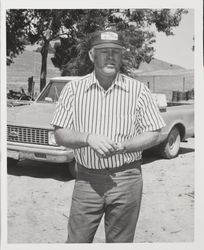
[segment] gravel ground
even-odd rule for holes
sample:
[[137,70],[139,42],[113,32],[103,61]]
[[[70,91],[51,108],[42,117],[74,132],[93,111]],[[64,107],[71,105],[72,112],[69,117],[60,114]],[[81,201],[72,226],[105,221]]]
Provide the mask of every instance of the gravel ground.
[[[8,165],[8,243],[64,243],[67,236],[67,224],[74,182],[70,176],[67,167],[51,164],[39,163],[28,161],[22,161],[16,166]],[[135,235],[134,242],[192,242],[194,239],[194,140],[193,138],[181,144],[181,148],[179,156],[173,159],[169,160],[160,159],[152,156],[145,156],[143,166],[142,165],[144,183],[143,196],[140,215]],[[103,219],[95,236],[94,242],[105,242],[103,223]]]

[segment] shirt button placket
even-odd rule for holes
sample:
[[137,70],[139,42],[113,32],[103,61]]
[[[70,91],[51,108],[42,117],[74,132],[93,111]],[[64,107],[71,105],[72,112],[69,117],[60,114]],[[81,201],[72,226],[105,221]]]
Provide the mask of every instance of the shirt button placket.
[[[101,113],[102,118],[101,122],[102,120],[101,129],[101,134],[104,134],[105,128],[105,119],[106,113],[105,115],[106,103],[106,99],[107,93],[108,92],[102,91],[102,113],[101,111],[102,115]],[[103,166],[103,168],[106,167],[108,166]],[[103,162],[104,164],[104,161]]]
[[101,134],[103,134],[105,123],[105,111],[106,99],[105,101],[106,97],[106,94],[103,90],[102,95],[102,104],[101,111],[102,121],[101,119],[102,123],[101,130]]

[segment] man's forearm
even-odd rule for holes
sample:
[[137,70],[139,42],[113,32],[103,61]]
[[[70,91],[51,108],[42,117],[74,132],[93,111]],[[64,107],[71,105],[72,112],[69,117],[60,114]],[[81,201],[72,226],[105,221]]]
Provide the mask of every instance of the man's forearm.
[[145,132],[139,135],[132,138],[121,143],[121,145],[123,149],[123,151],[128,153],[133,152],[142,151],[146,149],[150,148],[158,143],[159,135],[159,131],[153,131],[149,132]]
[[111,154],[116,151],[115,142],[108,138],[108,137],[101,135],[94,134],[88,133],[83,133],[72,130],[69,129],[56,127],[55,130],[55,136],[57,144],[60,145],[74,149],[89,146],[93,149],[98,156],[99,157],[104,157]]
[[[159,135],[159,131],[153,131],[151,132],[146,132],[139,135],[130,139],[117,144],[119,148],[115,151],[111,151],[110,155],[112,154],[119,153],[123,153],[127,152],[128,153],[133,152],[142,151],[151,147],[157,144],[158,142]],[[57,144],[67,147],[73,148],[74,149],[89,146],[88,137],[92,135],[92,141],[97,141],[97,137],[93,137],[93,135],[92,134],[79,132],[76,131],[63,128],[56,127],[55,130],[55,136]],[[96,150],[98,151],[98,144]],[[110,145],[112,144],[109,141]],[[93,144],[93,147],[95,150],[94,146]]]
[[86,133],[76,132],[76,131],[63,128],[56,127],[55,130],[55,137],[57,144],[67,147],[73,148],[73,149],[87,146],[88,145],[87,140],[88,133]]

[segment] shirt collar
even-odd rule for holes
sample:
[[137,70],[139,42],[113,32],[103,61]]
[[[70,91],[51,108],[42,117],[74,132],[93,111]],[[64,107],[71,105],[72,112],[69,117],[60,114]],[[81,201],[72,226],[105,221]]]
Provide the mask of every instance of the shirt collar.
[[[119,87],[120,88],[128,92],[129,90],[128,85],[124,78],[124,75],[123,75],[119,73],[116,76],[116,77],[113,82],[113,86]],[[95,71],[93,71],[90,75],[90,76],[87,82],[86,81],[86,86],[85,91],[87,91],[92,87],[90,86],[97,85],[99,86],[99,84],[98,80],[97,80],[95,75]]]

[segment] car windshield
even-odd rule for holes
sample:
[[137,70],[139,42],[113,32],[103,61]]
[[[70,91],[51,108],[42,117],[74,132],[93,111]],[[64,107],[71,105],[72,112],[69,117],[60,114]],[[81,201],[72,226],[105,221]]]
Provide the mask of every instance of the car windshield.
[[69,81],[51,81],[40,95],[36,101],[36,102],[40,102],[53,103],[57,102],[59,98],[59,96],[63,88],[66,84]]

